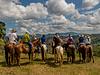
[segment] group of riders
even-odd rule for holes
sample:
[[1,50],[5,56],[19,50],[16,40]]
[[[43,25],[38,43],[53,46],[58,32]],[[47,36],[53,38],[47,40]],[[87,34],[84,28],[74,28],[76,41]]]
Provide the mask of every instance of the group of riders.
[[[21,42],[22,40],[24,44],[28,45],[30,50],[32,50],[32,45],[31,41],[33,41],[37,40],[37,38],[35,34],[31,36],[33,37],[31,38],[30,39],[30,34],[27,32],[25,32],[25,33],[21,39]],[[89,35],[79,35],[78,42],[77,48],[78,47],[80,47],[80,45],[87,45],[85,46],[90,45],[91,45],[91,39]],[[57,52],[55,50],[55,48],[58,46],[62,46],[63,41],[61,37],[60,37],[58,33],[56,33],[53,37],[53,41],[52,39],[53,43],[52,45],[53,49],[53,53]],[[9,33],[7,37],[8,37],[8,42],[14,45],[16,45],[18,42],[18,37],[15,29],[12,29],[10,33]],[[75,42],[72,36],[71,37],[70,33],[66,39],[66,43],[65,41],[66,44],[67,49],[70,45],[74,45],[75,47]],[[45,35],[44,33],[40,39],[41,43],[41,44],[45,44],[46,46],[46,42],[47,40]]]

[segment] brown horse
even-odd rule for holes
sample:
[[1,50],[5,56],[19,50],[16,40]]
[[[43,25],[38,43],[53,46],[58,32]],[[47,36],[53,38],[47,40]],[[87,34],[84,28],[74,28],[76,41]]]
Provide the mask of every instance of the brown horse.
[[27,54],[28,52],[29,58],[29,62],[30,60],[30,56],[29,52],[30,52],[28,47],[26,47],[24,43],[22,42],[24,41],[20,41],[15,47],[15,57],[17,61],[17,65],[20,65],[20,57],[21,53],[23,53]]
[[81,61],[84,62],[85,62],[86,58],[86,45],[84,44],[80,44],[78,48],[79,56],[79,61],[83,60]]
[[12,43],[8,43],[4,46],[5,50],[5,57],[7,65],[15,64],[14,63],[14,57],[15,49],[14,51],[15,45]]
[[35,54],[37,51],[37,46],[41,46],[40,38],[38,38],[34,41],[32,41],[32,53],[31,51],[32,55],[32,61],[34,57],[34,54],[36,57],[36,54]]
[[75,60],[75,45],[71,44],[73,45],[69,45],[66,51],[67,51],[67,60],[69,63],[69,60],[72,64]]
[[93,62],[94,63],[93,50],[92,45],[86,45],[86,54],[87,62],[90,62],[92,58]]
[[32,50],[28,49],[30,48],[26,46],[23,42],[24,41],[20,41],[19,44],[16,45],[15,50],[15,55],[17,62],[18,65],[20,65],[20,57],[21,53],[23,53],[28,54],[29,58],[29,63],[30,61],[31,57],[33,61],[34,50],[35,52],[35,48],[39,43],[40,45],[40,40],[38,39],[36,40],[31,42],[32,44]]

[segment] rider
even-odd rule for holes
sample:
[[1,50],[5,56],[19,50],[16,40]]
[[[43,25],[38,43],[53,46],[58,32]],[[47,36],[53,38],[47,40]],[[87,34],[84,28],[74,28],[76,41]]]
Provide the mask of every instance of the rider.
[[74,44],[74,40],[73,37],[69,34],[67,38],[67,46]]
[[30,50],[32,50],[32,44],[30,43],[31,39],[30,41],[30,36],[28,32],[26,32],[23,37],[23,42],[28,45]]
[[85,39],[84,35],[80,35],[82,36],[79,36],[79,47],[81,44],[85,44]]
[[58,34],[59,33],[56,33],[53,38],[53,48],[52,53],[54,53],[52,54],[57,53],[55,49],[55,48],[61,44],[62,40]]
[[88,45],[92,44],[91,43],[91,39],[89,35],[87,36],[86,36],[85,40],[85,44]]
[[37,38],[35,33],[33,33],[32,37],[32,41],[35,41]]
[[16,30],[14,29],[12,29],[10,34],[8,35],[9,43],[16,44],[17,42],[17,40],[18,36],[17,38]]
[[54,47],[59,46],[61,44],[62,40],[58,34],[56,33],[54,37],[53,36],[54,45],[55,43]]
[[41,43],[44,44],[46,43],[46,38],[44,34],[43,34],[41,38]]

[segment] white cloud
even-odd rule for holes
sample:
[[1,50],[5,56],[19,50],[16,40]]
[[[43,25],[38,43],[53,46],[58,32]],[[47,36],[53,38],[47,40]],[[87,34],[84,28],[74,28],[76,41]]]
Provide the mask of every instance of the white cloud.
[[67,4],[65,0],[58,0],[60,1],[54,0],[50,0],[46,3],[48,10],[48,12],[52,14],[61,15],[65,15],[73,13],[75,10],[75,5],[72,3],[68,4],[68,2]]
[[3,18],[7,18],[11,19],[11,18],[16,20],[17,19],[32,19],[36,18],[45,17],[47,14],[48,16],[47,8],[42,5],[44,4],[38,3],[32,3],[29,5],[25,7],[26,6],[19,5],[14,2],[18,2],[18,0],[1,0],[3,1],[0,0],[0,18],[5,19]]
[[[98,9],[94,12],[89,13],[85,14],[87,13],[80,14],[78,10],[76,8],[75,10],[75,5],[72,3],[67,4],[65,0],[58,0],[60,1],[54,0],[50,0],[46,3],[47,7],[44,7],[44,5],[40,3],[31,3],[31,4],[26,6],[26,7],[22,5],[19,5],[20,1],[18,0],[0,0],[0,19],[5,19],[12,20],[16,22],[18,28],[17,29],[19,34],[27,32],[44,33],[48,33],[63,32],[67,32],[72,31],[88,33],[96,33],[94,32],[100,33],[100,9]],[[84,3],[84,4],[87,3],[86,8],[95,7],[93,6],[97,5],[100,0],[85,0]],[[66,16],[68,16],[70,15],[71,17],[66,18]]]
[[98,4],[100,3],[100,0],[84,0],[83,3],[83,7],[88,8],[86,9],[91,9],[92,8]]

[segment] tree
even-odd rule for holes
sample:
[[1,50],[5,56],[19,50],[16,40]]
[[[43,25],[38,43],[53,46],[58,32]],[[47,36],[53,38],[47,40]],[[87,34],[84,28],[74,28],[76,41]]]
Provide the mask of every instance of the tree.
[[5,23],[4,22],[0,22],[0,38],[4,38],[4,37],[6,34],[6,30]]

